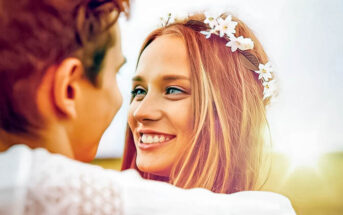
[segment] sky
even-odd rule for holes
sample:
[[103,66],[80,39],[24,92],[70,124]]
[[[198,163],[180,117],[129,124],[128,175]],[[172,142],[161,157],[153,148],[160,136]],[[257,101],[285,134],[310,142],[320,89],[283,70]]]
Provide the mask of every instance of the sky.
[[273,142],[273,149],[279,152],[291,154],[305,154],[312,155],[328,152],[343,151],[343,64],[343,0],[277,0],[215,0],[175,0],[171,1],[153,0],[135,0],[132,5],[131,17],[127,21],[123,16],[120,20],[123,48],[123,52],[128,62],[121,70],[117,77],[124,100],[122,107],[101,140],[97,157],[121,157],[123,150],[131,87],[131,79],[135,72],[135,68],[138,52],[145,38],[149,33],[160,25],[160,17],[166,17],[168,13],[178,16],[184,16],[192,12],[203,11],[209,9],[220,9],[238,17],[250,27],[263,45],[268,56],[274,67],[279,87],[279,94],[268,108],[268,116]]

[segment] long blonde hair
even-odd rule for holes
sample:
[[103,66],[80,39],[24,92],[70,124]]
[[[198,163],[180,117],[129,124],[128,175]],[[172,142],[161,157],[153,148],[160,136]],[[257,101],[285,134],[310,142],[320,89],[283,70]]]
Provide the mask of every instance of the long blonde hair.
[[[199,32],[199,28],[190,21],[203,21],[204,17],[201,13],[153,31],[147,38],[140,53],[156,38],[165,35],[174,35],[183,39],[186,45],[190,62],[191,72],[192,100],[194,119],[193,140],[187,145],[187,149],[175,163],[168,180],[142,171],[141,175],[145,178],[156,180],[165,180],[179,187],[186,188],[202,187],[218,193],[231,193],[239,191],[256,189],[258,179],[260,174],[267,122],[265,108],[269,101],[268,99],[263,100],[263,86],[255,73],[247,69],[240,60],[238,52],[232,52],[226,45],[227,41],[215,35],[208,40]],[[256,56],[261,64],[267,63],[268,59],[261,45],[250,29],[241,21],[234,17],[233,18],[238,24],[236,28],[236,35],[254,40],[254,49],[249,52]],[[136,165],[136,150],[131,132],[128,126],[126,136],[126,141],[122,169],[133,168],[139,170]]]

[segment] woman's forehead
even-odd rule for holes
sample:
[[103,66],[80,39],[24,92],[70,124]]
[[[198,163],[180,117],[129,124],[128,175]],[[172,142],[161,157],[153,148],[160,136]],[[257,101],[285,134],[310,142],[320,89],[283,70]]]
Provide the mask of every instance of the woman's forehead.
[[168,35],[164,35],[157,38],[146,47],[141,56],[137,68],[136,75],[144,77],[145,76],[155,77],[160,76],[181,76],[190,77],[189,61],[186,46],[184,42],[181,38],[174,36]]

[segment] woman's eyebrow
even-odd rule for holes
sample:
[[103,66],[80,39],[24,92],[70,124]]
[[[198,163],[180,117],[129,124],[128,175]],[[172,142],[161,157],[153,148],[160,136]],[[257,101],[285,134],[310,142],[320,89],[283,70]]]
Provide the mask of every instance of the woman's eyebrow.
[[[161,78],[164,81],[182,80],[190,80],[187,76],[179,75],[166,75]],[[144,78],[140,76],[134,76],[132,79],[132,81],[137,82],[144,82]]]
[[143,82],[144,81],[143,77],[139,76],[134,76],[132,79],[132,81],[137,82]]
[[162,80],[166,81],[181,80],[179,79],[184,80],[190,80],[189,77],[181,75],[165,75],[167,76],[163,76],[162,79]]

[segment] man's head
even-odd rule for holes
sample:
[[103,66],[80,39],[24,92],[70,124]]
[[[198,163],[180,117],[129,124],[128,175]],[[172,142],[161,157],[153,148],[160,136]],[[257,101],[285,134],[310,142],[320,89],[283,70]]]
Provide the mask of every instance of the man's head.
[[49,142],[53,138],[47,137],[46,132],[54,133],[56,139],[63,139],[70,144],[70,150],[75,158],[81,160],[89,160],[94,157],[100,137],[121,105],[121,97],[116,82],[116,74],[124,60],[121,52],[119,27],[117,21],[120,12],[126,12],[129,5],[129,0],[23,0],[13,1],[0,0],[0,142],[7,144],[14,144],[18,143],[15,137],[26,137],[37,141],[44,139]]

